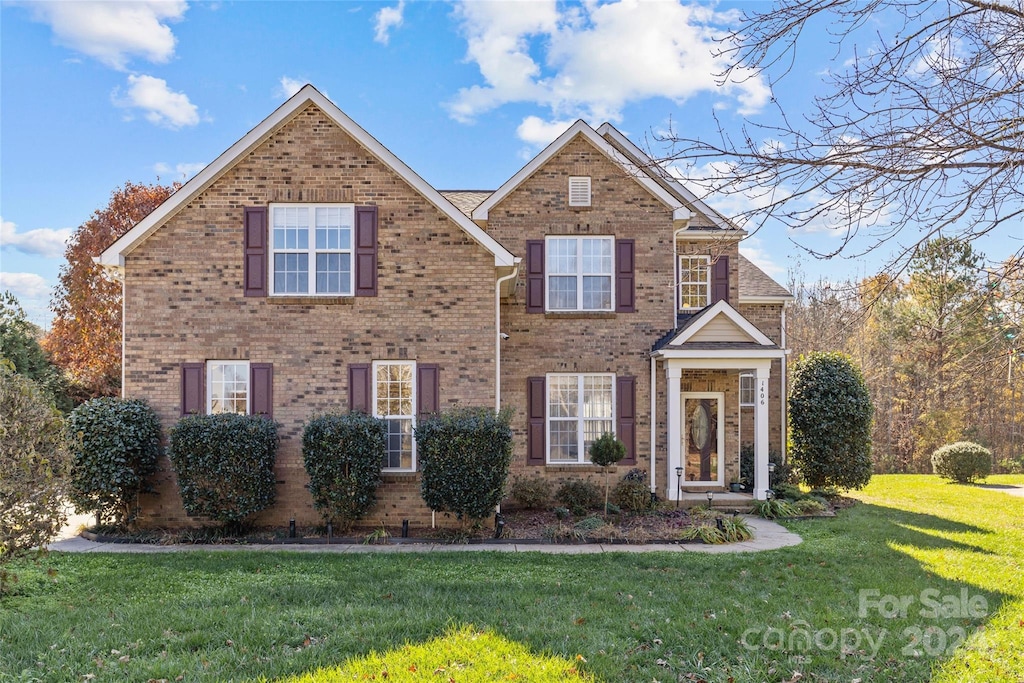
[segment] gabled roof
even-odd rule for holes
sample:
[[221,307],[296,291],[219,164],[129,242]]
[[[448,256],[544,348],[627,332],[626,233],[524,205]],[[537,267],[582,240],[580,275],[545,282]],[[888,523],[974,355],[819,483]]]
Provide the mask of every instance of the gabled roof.
[[685,221],[692,217],[692,213],[680,200],[654,180],[645,170],[639,167],[631,161],[584,121],[578,120],[565,131],[471,212],[475,221],[487,221],[489,211],[563,148],[578,136],[584,137],[595,147],[615,163],[624,168],[629,175],[673,211],[673,220]]
[[102,266],[109,268],[122,268],[127,255],[190,201],[206,189],[239,161],[278,130],[311,103],[317,107],[343,130],[417,191],[428,201],[457,224],[473,239],[493,255],[495,266],[513,266],[516,258],[445,198],[396,156],[344,113],[333,103],[311,85],[307,84],[272,113],[188,182],[127,233],[103,251],[96,261]]
[[458,209],[468,217],[471,217],[473,210],[479,206],[487,197],[493,194],[493,190],[439,190],[440,194],[447,199]]
[[723,299],[688,317],[679,327],[662,337],[653,347],[652,352],[675,348],[691,348],[705,350],[726,350],[747,349],[778,350],[779,347]]
[[738,264],[739,282],[739,295],[740,303],[774,303],[794,300],[794,296],[784,287],[748,259],[740,255]]

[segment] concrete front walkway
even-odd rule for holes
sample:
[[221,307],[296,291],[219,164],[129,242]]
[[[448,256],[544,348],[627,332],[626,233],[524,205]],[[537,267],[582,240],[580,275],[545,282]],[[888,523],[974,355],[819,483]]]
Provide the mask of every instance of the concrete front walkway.
[[440,552],[535,552],[555,554],[591,554],[613,552],[633,553],[642,552],[688,552],[721,553],[750,552],[775,549],[799,544],[803,540],[777,523],[756,517],[744,515],[755,536],[753,540],[736,543],[719,545],[689,544],[612,545],[594,544],[439,544],[417,543],[380,545],[344,544],[315,544],[187,545],[163,545],[92,542],[77,536],[54,542],[49,547],[50,551],[67,552],[156,553],[199,551],[258,551],[356,553],[379,552],[405,553]]

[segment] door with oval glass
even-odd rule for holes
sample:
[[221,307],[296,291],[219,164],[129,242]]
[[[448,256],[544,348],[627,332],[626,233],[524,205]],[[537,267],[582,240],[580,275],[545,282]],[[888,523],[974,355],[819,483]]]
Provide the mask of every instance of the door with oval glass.
[[682,438],[683,442],[681,450],[684,460],[682,486],[709,485],[723,485],[723,452],[722,415],[723,395],[719,393],[691,393],[683,394],[681,403],[683,423]]

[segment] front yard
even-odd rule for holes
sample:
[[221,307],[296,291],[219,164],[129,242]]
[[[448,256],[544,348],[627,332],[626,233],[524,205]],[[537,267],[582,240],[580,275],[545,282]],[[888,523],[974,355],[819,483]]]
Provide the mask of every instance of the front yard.
[[[951,485],[929,476],[879,476],[858,496],[864,503],[831,518],[786,523],[806,540],[794,548],[753,554],[625,553],[580,556],[464,552],[421,554],[217,553],[197,552],[157,555],[52,555],[38,565],[18,564],[19,582],[0,604],[0,681],[143,680],[271,680],[340,664],[349,658],[430,640],[466,624],[574,663],[601,681],[791,681],[799,671],[805,680],[918,681],[1019,681],[1024,672],[1024,499],[990,489]],[[988,483],[1024,483],[1024,476],[990,478]]]

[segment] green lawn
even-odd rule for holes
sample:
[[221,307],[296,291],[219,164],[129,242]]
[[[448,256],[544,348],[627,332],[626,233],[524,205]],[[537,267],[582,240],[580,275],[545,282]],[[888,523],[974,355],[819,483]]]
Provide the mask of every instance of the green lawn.
[[[149,556],[53,554],[38,565],[18,564],[21,581],[0,603],[0,681],[147,680],[272,680],[343,664],[349,659],[434,639],[468,624],[539,653],[574,662],[601,681],[788,681],[799,671],[806,681],[1024,681],[1024,500],[992,489],[952,485],[928,476],[879,476],[857,497],[865,502],[835,518],[788,523],[806,541],[797,547],[756,554],[630,553],[578,556],[492,553],[334,555],[297,553],[187,553]],[[989,483],[1024,483],[1024,476],[990,478]]]

